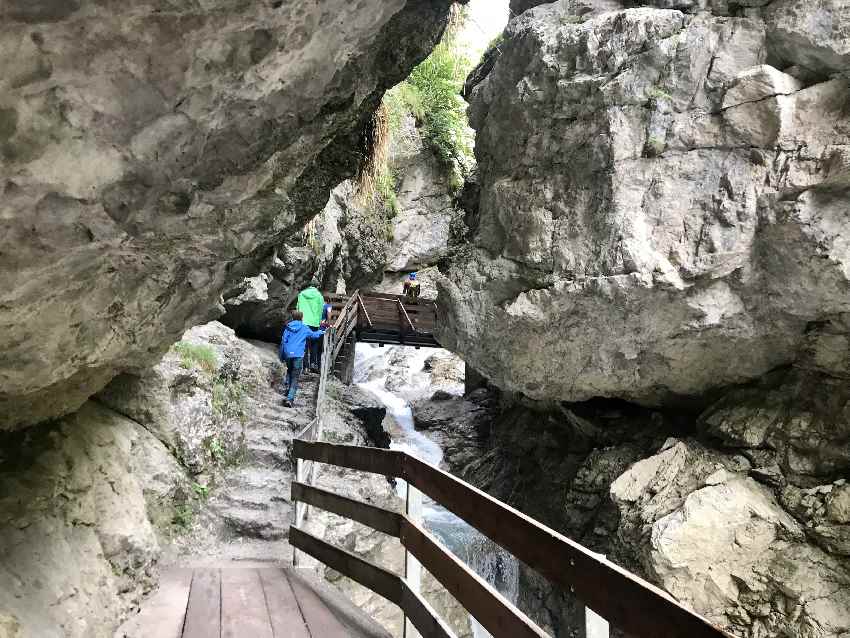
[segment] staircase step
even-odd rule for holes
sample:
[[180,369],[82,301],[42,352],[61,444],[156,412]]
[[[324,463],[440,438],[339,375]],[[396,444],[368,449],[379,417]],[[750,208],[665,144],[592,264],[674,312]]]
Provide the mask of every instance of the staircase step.
[[227,528],[236,535],[252,538],[268,540],[279,540],[288,536],[288,529],[291,520],[290,509],[273,517],[269,511],[249,508],[240,508],[228,507],[221,510],[222,517]]
[[222,511],[228,509],[247,509],[260,511],[271,512],[282,504],[288,506],[290,493],[288,488],[270,488],[261,490],[254,488],[247,489],[243,488],[233,488],[225,490],[215,498],[215,506]]

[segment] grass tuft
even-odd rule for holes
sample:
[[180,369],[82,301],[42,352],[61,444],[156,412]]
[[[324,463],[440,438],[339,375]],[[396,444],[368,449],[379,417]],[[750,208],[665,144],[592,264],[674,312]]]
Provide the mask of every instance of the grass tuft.
[[173,350],[179,355],[182,367],[188,369],[197,368],[209,374],[214,374],[218,368],[218,361],[214,349],[208,346],[188,343],[189,342],[180,341],[173,346]]

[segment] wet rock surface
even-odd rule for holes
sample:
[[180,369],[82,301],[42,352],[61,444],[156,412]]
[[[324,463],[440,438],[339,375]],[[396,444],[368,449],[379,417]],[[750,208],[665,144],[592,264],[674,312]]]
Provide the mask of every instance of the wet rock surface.
[[445,24],[449,0],[370,2],[325,1],[310,6],[264,2],[247,7],[225,2],[180,6],[161,0],[107,8],[97,3],[4,3],[0,47],[8,61],[0,78],[4,96],[0,108],[0,154],[3,168],[0,246],[0,331],[2,335],[0,427],[9,429],[73,411],[120,372],[138,372],[153,364],[187,327],[217,316],[216,302],[223,290],[257,272],[276,246],[297,233],[325,205],[330,189],[355,173],[361,132],[385,89],[399,81],[433,47]]
[[[657,584],[734,635],[749,637],[768,635],[844,636],[850,589],[850,563],[847,558],[846,469],[828,462],[830,458],[849,458],[838,450],[834,456],[800,443],[821,441],[816,423],[842,424],[841,416],[814,413],[806,400],[819,401],[814,390],[804,384],[798,394],[783,385],[785,403],[766,404],[764,391],[757,412],[739,397],[753,388],[732,392],[702,414],[665,410],[649,410],[625,403],[599,400],[552,409],[530,403],[518,404],[502,399],[491,418],[490,437],[476,437],[472,458],[458,454],[449,470],[611,560]],[[583,621],[584,605],[520,564],[519,606],[554,636],[570,636],[569,628]],[[474,422],[468,411],[427,407],[426,417],[436,410],[441,417],[422,421],[437,427],[448,451],[453,443],[470,450],[468,424]],[[747,416],[734,422],[749,432],[769,431],[775,446],[755,436],[721,444],[703,428],[723,413],[730,428],[733,414]],[[722,412],[737,400],[741,411]],[[794,458],[797,471],[788,470],[787,458]],[[832,441],[833,448],[844,440],[839,432]],[[793,433],[807,430],[812,436],[797,438]],[[782,406],[799,406],[800,413],[785,410]]]
[[493,421],[498,413],[498,397],[491,391],[482,388],[465,397],[460,397],[438,389],[430,398],[417,400],[412,406],[415,429],[426,432],[429,438],[438,443],[443,451],[442,465],[452,473],[461,476],[469,464],[477,460],[487,452],[487,441]]

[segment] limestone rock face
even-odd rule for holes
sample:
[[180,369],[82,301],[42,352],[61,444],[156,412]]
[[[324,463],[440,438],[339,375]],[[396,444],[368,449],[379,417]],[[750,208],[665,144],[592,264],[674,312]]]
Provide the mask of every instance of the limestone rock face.
[[412,117],[407,116],[392,142],[389,163],[392,171],[399,176],[397,199],[398,213],[393,222],[393,235],[386,271],[397,272],[418,270],[437,263],[448,251],[451,223],[455,213],[449,171],[440,165],[434,154],[423,140]]
[[611,485],[611,495],[620,509],[621,521],[618,533],[621,541],[636,552],[646,572],[679,600],[707,616],[710,620],[740,635],[840,636],[850,629],[850,570],[845,562],[806,542],[803,527],[780,506],[771,491],[744,474],[734,460],[709,451],[697,444],[671,441],[668,448],[634,465]]
[[[575,17],[574,2],[563,0],[529,10],[509,24],[500,54],[488,76],[471,90],[471,122],[477,133],[480,198],[470,245],[445,269],[448,279],[440,284],[440,304],[445,318],[440,339],[498,386],[539,400],[583,400],[598,396],[619,397],[653,406],[704,395],[712,389],[755,379],[774,368],[797,361],[811,331],[850,309],[849,201],[850,91],[846,78],[828,79],[814,61],[834,69],[846,43],[847,7],[844,1],[753,3],[742,18],[695,12],[705,3],[652,3],[694,11],[643,7]],[[807,19],[836,35],[807,48],[798,37]],[[782,41],[783,63],[768,54],[770,44]]]
[[220,320],[242,336],[272,342],[279,341],[282,329],[289,317],[288,309],[292,306],[299,292],[307,286],[314,277],[318,279],[323,290],[343,292],[369,288],[380,282],[388,259],[391,223],[366,207],[358,198],[353,182],[347,180],[335,188],[322,212],[304,227],[303,231],[278,247],[271,259],[264,264],[265,294],[245,299],[258,278],[247,278],[239,285],[225,294],[226,313]]
[[792,370],[770,375],[757,384],[732,391],[709,407],[699,418],[701,430],[724,447],[743,450],[753,458],[757,472],[775,477],[774,484],[780,487],[788,482],[807,488],[850,473],[850,401],[846,378],[838,379]]
[[259,263],[324,207],[330,188],[354,174],[360,133],[385,89],[399,81],[433,46],[445,22],[449,0],[325,0],[307,5],[289,2],[236,3],[217,0],[200,4],[154,0],[107,6],[94,2],[36,2],[12,0],[0,8],[0,51],[5,62],[0,73],[0,190],[0,428],[7,429],[71,412],[119,372],[140,370],[153,363],[186,328],[208,319],[223,288],[259,271]]
[[0,634],[7,636],[37,636],[45,638],[111,637],[118,618],[138,602],[142,594],[153,587],[160,547],[151,519],[169,505],[182,472],[161,442],[135,423],[95,402],[88,402],[72,416],[24,432],[0,436],[0,575]]
[[[214,439],[225,454],[235,453],[243,434],[243,422],[254,416],[246,399],[258,389],[270,385],[270,379],[262,352],[236,337],[231,329],[215,321],[190,329],[182,339],[154,366],[141,375],[120,375],[97,395],[98,400],[142,424],[171,450],[184,466],[196,474],[209,472],[215,459],[210,447]],[[221,404],[216,395],[227,381],[221,375],[223,366],[238,366],[238,385],[244,396],[232,405]]]
[[770,3],[765,12],[765,18],[770,30],[770,42],[774,55],[792,65],[799,65],[824,76],[841,73],[850,78],[850,4],[845,0],[811,0],[804,2],[792,0],[778,0]]

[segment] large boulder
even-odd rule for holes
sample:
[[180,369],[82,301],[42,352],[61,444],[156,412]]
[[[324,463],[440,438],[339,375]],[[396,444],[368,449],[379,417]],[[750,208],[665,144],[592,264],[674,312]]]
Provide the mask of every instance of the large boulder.
[[330,188],[353,174],[362,147],[360,135],[386,88],[401,80],[437,41],[448,14],[450,0],[323,0],[308,5],[290,2],[236,3],[220,0],[199,4],[152,0],[123,4],[8,1],[0,9],[0,51],[5,62],[0,73],[0,159],[2,166],[0,228],[0,428],[9,429],[73,411],[119,372],[140,370],[153,363],[186,328],[209,318],[224,287],[259,271],[259,263],[325,205]]
[[770,43],[774,55],[790,64],[798,65],[822,76],[829,76],[840,72],[850,79],[850,5],[844,0],[777,0],[770,3],[765,17],[770,30]]
[[639,562],[647,574],[681,601],[719,625],[741,636],[785,635],[842,637],[850,628],[850,570],[847,563],[806,542],[803,527],[781,507],[770,490],[747,476],[739,461],[710,451],[695,443],[671,441],[657,455],[636,463],[611,485],[611,495],[621,511],[618,539]]
[[[481,193],[471,245],[446,268],[448,279],[440,283],[441,341],[500,387],[540,400],[583,400],[599,396],[618,397],[652,405],[691,400],[719,387],[745,382],[796,360],[808,334],[830,318],[850,310],[850,226],[846,216],[850,194],[850,116],[846,110],[850,89],[843,78],[813,84],[809,74],[767,65],[767,43],[777,32],[753,10],[744,17],[717,17],[707,12],[693,15],[670,9],[637,8],[590,15],[575,21],[573,2],[563,0],[528,11],[511,22],[490,75],[471,89],[471,121],[478,134],[476,145]],[[842,2],[821,2],[821,15],[839,25],[846,18]],[[787,63],[808,64],[789,47]]]
[[392,224],[392,238],[386,270],[393,272],[420,270],[436,263],[447,254],[452,220],[455,214],[452,178],[452,171],[441,164],[416,127],[412,115],[403,119],[399,130],[394,134],[390,149],[389,168],[398,179],[397,194],[397,215]]

